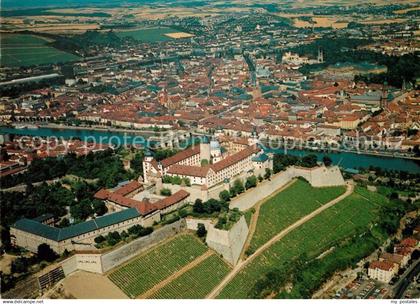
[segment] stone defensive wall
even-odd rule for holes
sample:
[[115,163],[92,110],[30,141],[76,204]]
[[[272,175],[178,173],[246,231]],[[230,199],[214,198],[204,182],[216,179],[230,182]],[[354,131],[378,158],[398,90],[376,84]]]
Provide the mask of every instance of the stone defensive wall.
[[305,179],[310,183],[312,187],[323,187],[342,186],[346,184],[340,170],[337,166],[328,167],[322,166],[313,168],[293,167],[288,168],[290,175],[297,177],[301,177]]
[[216,229],[211,221],[207,220],[187,218],[187,228],[191,230],[197,230],[197,226],[200,222],[205,225],[207,232],[206,241],[207,245],[221,255],[226,261],[232,265],[236,265],[240,256],[243,247],[246,241],[249,230],[244,216],[242,216],[237,223],[234,224],[230,230],[226,230]]
[[118,266],[170,237],[171,237],[187,229],[185,218],[165,226],[148,235],[132,241],[129,243],[105,253],[85,252],[78,252],[60,263],[63,268],[65,275],[67,275],[77,270],[81,270],[98,273],[104,273]]
[[283,171],[276,174],[271,177],[271,180],[267,180],[257,186],[257,187],[247,191],[239,196],[233,199],[230,204],[230,209],[237,208],[242,211],[246,210],[254,206],[259,201],[272,194],[280,188],[284,186],[294,178],[301,177],[305,179],[314,187],[344,186],[345,182],[340,170],[337,166],[326,167],[322,166],[311,168],[296,167],[292,166]]

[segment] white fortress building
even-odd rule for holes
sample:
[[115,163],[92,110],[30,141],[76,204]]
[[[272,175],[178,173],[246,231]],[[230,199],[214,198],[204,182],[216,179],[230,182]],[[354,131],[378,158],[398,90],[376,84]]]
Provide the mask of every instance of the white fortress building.
[[[226,189],[220,185],[228,184],[237,178],[245,178],[251,175],[264,175],[266,169],[272,170],[273,166],[272,159],[250,139],[247,143],[243,143],[243,139],[236,145],[230,141],[225,141],[221,144],[216,140],[209,141],[205,140],[200,143],[180,152],[173,156],[159,162],[155,160],[151,154],[147,154],[143,162],[143,166],[144,180],[145,184],[160,184],[164,177],[177,177],[190,180],[191,187],[183,187],[183,189],[194,193],[198,186],[202,191],[208,191],[215,190],[219,185],[220,189],[213,193],[213,197],[217,197],[218,193]],[[208,199],[208,196],[204,195],[202,199]]]

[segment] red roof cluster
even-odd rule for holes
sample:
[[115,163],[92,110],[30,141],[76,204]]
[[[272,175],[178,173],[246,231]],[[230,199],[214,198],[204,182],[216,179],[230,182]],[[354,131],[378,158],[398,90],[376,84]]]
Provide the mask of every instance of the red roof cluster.
[[163,167],[168,167],[181,161],[188,158],[200,153],[200,146],[198,145],[196,145],[188,149],[186,149],[178,153],[171,157],[164,159],[161,163]]
[[[159,201],[155,203],[152,203],[147,200],[140,201],[127,197],[123,196],[121,193],[127,192],[127,195],[136,189],[135,185],[136,186],[141,186],[141,184],[135,181],[120,188],[114,192],[112,192],[106,189],[102,189],[95,193],[94,198],[102,200],[108,200],[122,206],[130,208],[136,208],[140,214],[144,216],[157,210],[162,210],[187,198],[190,194],[184,190],[180,190],[172,195]],[[125,188],[119,193],[116,192],[122,188]],[[132,191],[126,192],[130,189],[134,189]]]
[[392,262],[386,261],[374,261],[370,263],[369,268],[372,269],[380,269],[385,271],[389,271],[393,269],[394,268],[394,264]]
[[134,191],[139,189],[142,188],[142,184],[137,181],[134,180],[128,183],[129,184],[124,185],[116,190],[117,191],[114,191],[115,194],[119,194],[123,196],[125,196],[133,192]]

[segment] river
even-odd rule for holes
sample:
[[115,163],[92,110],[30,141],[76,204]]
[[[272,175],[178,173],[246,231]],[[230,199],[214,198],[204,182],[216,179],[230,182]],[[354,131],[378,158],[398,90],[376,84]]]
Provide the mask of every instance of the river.
[[[413,173],[420,173],[420,160],[418,161],[408,159],[370,155],[347,152],[328,153],[299,150],[286,150],[289,155],[303,156],[309,154],[315,154],[320,161],[324,155],[328,155],[332,159],[333,163],[341,166],[339,167],[356,169],[361,168],[366,168],[370,166],[379,167],[384,170],[398,170]],[[147,140],[147,136],[142,137],[137,134],[132,134],[124,132],[90,130],[80,129],[61,129],[49,128],[27,129],[19,129],[0,127],[0,134],[10,134],[45,137],[56,137],[64,139],[68,139],[74,137],[80,138],[82,140],[87,140],[91,141],[94,139],[97,143],[128,144],[136,144],[143,145]],[[267,152],[282,153],[286,153],[281,149],[274,150],[266,149]]]

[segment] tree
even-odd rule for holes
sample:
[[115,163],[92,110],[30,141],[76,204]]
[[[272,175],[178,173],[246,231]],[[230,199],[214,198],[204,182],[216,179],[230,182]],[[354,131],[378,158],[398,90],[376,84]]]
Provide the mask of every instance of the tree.
[[191,182],[189,178],[185,177],[186,178],[182,178],[182,183],[183,185],[188,187],[191,186]]
[[168,183],[173,184],[172,179],[172,177],[167,175],[165,175],[164,177],[163,175],[162,182],[164,183]]
[[29,263],[27,258],[23,257],[18,257],[16,260],[12,261],[11,266],[11,272],[14,273],[25,273],[28,271]]
[[139,153],[136,153],[132,160],[130,162],[130,166],[132,170],[138,174],[142,174],[143,172],[143,160],[144,156],[142,152],[137,152]]
[[237,194],[234,188],[232,186],[229,190],[230,198],[232,198],[236,196]]
[[259,174],[258,177],[258,181],[261,182],[262,182],[264,178],[260,175],[262,174]]
[[210,199],[204,203],[204,212],[208,214],[211,214],[215,212],[219,212],[223,210],[227,210],[229,208],[229,204],[226,202],[217,200],[212,198]]
[[201,166],[203,167],[208,165],[209,164],[209,160],[205,159],[202,159],[201,162]]
[[6,148],[2,146],[1,148],[0,146],[0,161],[3,161],[4,162],[9,160],[9,156],[7,152],[7,149]]
[[420,251],[419,249],[415,249],[412,253],[411,255],[411,259],[414,261],[418,259],[419,257],[420,259]]
[[332,161],[330,157],[326,156],[324,156],[322,160],[325,166],[329,167],[332,163]]
[[219,229],[223,229],[224,227],[227,223],[227,219],[225,215],[223,215],[219,217],[218,220],[217,225],[216,223],[215,228]]
[[64,218],[59,222],[58,227],[61,228],[62,228],[70,226],[70,223],[68,218]]
[[264,177],[265,179],[269,179],[271,177],[272,173],[271,169],[267,168],[266,167]]
[[162,188],[164,189],[161,189],[160,194],[164,196],[171,196],[172,193],[170,189],[166,188]]
[[198,199],[197,198],[193,206],[193,211],[197,213],[204,213],[204,204],[203,206],[202,200]]
[[253,175],[251,176],[246,179],[245,186],[246,189],[249,189],[253,187],[256,187],[257,183],[257,177],[256,179],[255,175]]
[[177,176],[173,176],[175,177],[172,177],[172,183],[177,185],[181,185],[182,181],[181,177]]
[[140,225],[136,225],[129,227],[127,230],[129,234],[137,236],[141,233],[139,232],[144,228]]
[[197,236],[201,238],[201,237],[205,237],[207,233],[207,231],[204,225],[205,224],[199,223],[198,222],[197,229]]
[[237,178],[234,182],[233,188],[235,192],[235,193],[240,194],[245,191],[244,186],[242,180],[238,179]]
[[99,244],[107,240],[106,239],[104,236],[100,235],[94,238],[95,243]]
[[181,218],[185,218],[188,214],[187,210],[185,209],[180,209],[178,212],[178,216]]
[[112,246],[118,243],[121,239],[121,238],[120,234],[116,231],[112,232],[109,232],[107,236],[107,241],[110,246]]
[[304,156],[301,160],[301,164],[304,168],[305,167],[311,168],[317,166],[317,159],[316,155],[312,154],[311,154]]
[[108,209],[103,201],[94,199],[92,203],[93,211],[96,215],[101,216],[107,213]]
[[92,208],[92,205],[89,199],[84,199],[78,204],[76,204],[70,207],[70,212],[73,217],[78,220],[84,220],[90,216],[92,216],[94,212]]
[[230,194],[228,190],[224,190],[220,192],[219,195],[220,200],[224,201],[226,202],[230,200]]
[[38,259],[41,261],[45,261],[50,262],[54,261],[58,257],[57,253],[53,250],[51,248],[48,244],[44,243],[43,243],[38,246],[37,251]]

